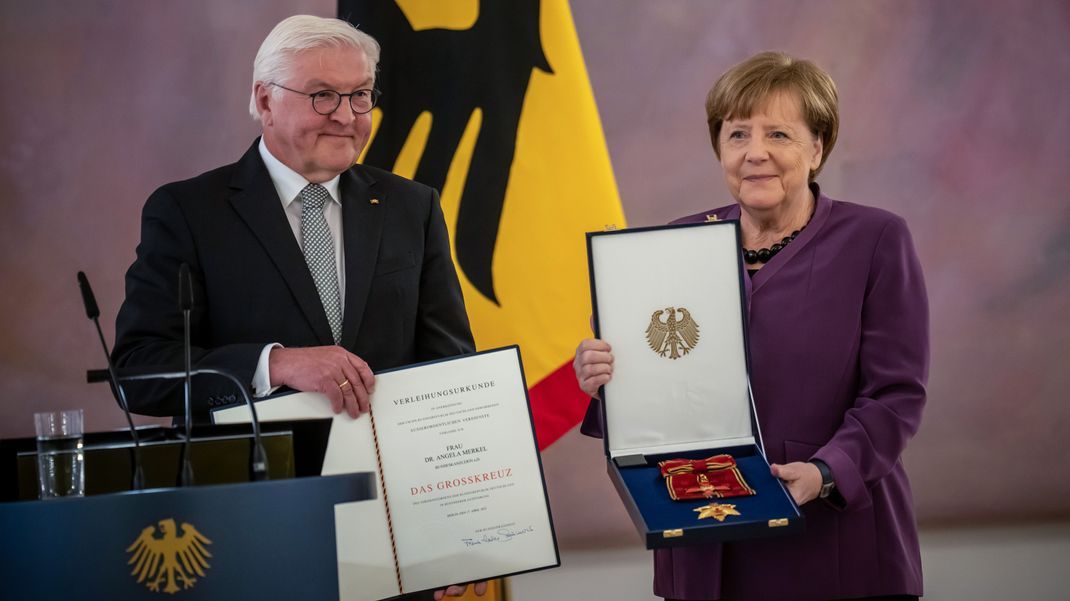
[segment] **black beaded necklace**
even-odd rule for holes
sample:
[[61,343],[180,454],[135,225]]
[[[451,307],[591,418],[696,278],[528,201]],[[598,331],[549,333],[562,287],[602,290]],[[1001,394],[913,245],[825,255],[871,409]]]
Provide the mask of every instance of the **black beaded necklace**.
[[799,229],[793,231],[790,235],[785,237],[778,243],[772,245],[768,248],[763,248],[755,250],[750,250],[743,247],[743,258],[747,264],[767,263],[800,234],[809,223],[810,219],[812,219],[813,213],[811,213],[810,217],[804,225]]
[[790,235],[785,237],[778,243],[772,245],[768,248],[762,248],[757,250],[743,249],[743,256],[746,264],[767,263],[792,241],[795,239],[805,226],[802,229],[793,231]]

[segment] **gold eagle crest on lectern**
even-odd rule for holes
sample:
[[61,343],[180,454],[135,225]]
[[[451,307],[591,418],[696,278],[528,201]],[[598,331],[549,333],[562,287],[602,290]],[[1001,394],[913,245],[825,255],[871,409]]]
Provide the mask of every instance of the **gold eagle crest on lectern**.
[[179,591],[192,588],[197,582],[197,577],[205,577],[205,571],[210,567],[206,559],[213,557],[205,546],[213,543],[189,523],[181,523],[182,534],[178,534],[175,519],[167,518],[143,529],[139,536],[126,550],[131,556],[127,563],[134,566],[131,575],[136,577],[138,583],[143,583],[150,591],[174,594]]
[[[687,354],[694,349],[699,340],[699,326],[686,308],[667,307],[653,312],[646,333],[646,338],[650,348],[660,356],[672,359],[677,359]],[[666,314],[663,322],[662,314]],[[677,313],[681,315],[677,320]]]

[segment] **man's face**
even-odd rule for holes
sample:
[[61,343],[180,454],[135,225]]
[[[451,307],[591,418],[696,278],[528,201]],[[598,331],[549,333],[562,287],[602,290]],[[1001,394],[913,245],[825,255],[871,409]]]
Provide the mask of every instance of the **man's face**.
[[297,93],[262,83],[257,84],[256,94],[265,144],[274,156],[312,183],[328,181],[353,165],[367,142],[371,131],[371,114],[353,114],[348,98],[342,98],[339,107],[329,115],[317,114],[308,95],[323,90],[333,90],[343,94],[374,87],[374,77],[370,72],[364,53],[361,49],[326,47],[305,50],[297,53],[291,59],[283,81],[272,82],[304,93]]

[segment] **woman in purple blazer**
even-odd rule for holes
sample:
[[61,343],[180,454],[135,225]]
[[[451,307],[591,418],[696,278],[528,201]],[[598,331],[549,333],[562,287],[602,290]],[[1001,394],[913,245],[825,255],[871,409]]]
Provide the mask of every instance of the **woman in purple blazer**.
[[[708,94],[706,105],[711,139],[735,204],[679,219],[673,223],[705,222],[708,216],[740,220],[745,263],[753,392],[767,457],[806,517],[806,530],[800,536],[656,550],[654,593],[672,600],[734,600],[915,599],[922,594],[921,561],[909,483],[900,457],[919,425],[925,398],[928,357],[928,307],[922,274],[905,221],[887,211],[832,199],[822,194],[815,181],[838,136],[837,92],[831,78],[812,63],[766,51],[726,71]],[[591,339],[580,343],[574,365],[580,386],[594,397],[612,375],[613,355],[607,342]],[[601,436],[601,402],[593,398],[582,432]]]

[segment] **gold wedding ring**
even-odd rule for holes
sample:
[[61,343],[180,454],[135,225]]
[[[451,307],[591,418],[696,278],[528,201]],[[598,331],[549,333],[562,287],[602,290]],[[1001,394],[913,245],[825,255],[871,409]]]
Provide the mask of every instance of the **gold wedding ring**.
[[338,385],[339,388],[343,390],[347,387],[351,386],[351,385],[347,378],[340,383]]

